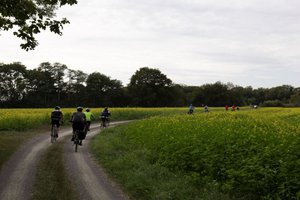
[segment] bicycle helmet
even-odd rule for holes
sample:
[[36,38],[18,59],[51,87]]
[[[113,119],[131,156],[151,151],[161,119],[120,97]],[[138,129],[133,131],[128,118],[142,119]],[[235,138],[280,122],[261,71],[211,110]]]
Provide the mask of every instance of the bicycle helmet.
[[55,109],[56,110],[60,110],[60,106],[56,106]]
[[89,112],[91,110],[88,108],[86,108],[86,111]]
[[77,109],[77,111],[82,111],[84,109],[80,106],[78,106]]

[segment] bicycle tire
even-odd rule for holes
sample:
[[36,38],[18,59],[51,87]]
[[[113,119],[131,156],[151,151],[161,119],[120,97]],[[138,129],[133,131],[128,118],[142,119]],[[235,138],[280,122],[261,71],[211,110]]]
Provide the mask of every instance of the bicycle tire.
[[74,137],[75,151],[76,153],[78,149],[79,139],[78,131],[75,131]]
[[57,130],[57,125],[55,124],[53,124],[51,130],[51,142],[52,144],[56,142],[56,138],[55,135],[57,134],[58,128]]

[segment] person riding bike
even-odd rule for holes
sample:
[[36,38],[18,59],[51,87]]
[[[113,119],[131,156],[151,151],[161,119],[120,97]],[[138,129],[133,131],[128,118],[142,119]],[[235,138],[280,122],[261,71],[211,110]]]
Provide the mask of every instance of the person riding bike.
[[110,110],[109,112],[108,107],[105,107],[103,111],[100,116],[100,117],[102,121],[103,127],[106,127],[107,123],[109,123],[109,118],[111,115]]
[[86,108],[86,112],[84,112],[84,113],[86,117],[86,125],[87,131],[90,131],[90,127],[91,121],[95,119],[93,113],[89,111],[91,110],[88,108]]
[[[70,122],[72,122],[73,134],[71,141],[74,141],[74,137],[75,131],[78,131],[83,132],[85,127],[86,120],[86,116],[85,115],[82,111],[83,111],[83,109],[80,105],[78,108],[77,106],[77,112],[75,112],[72,114]],[[82,145],[82,140],[80,140],[79,145]]]
[[[60,110],[60,106],[56,106],[52,112],[51,113],[51,120],[52,130],[55,124],[57,128],[57,133],[59,132],[58,131],[60,126],[63,122],[63,114]],[[55,137],[58,137],[58,134],[57,134],[56,133]]]
[[208,107],[206,104],[204,107],[204,112],[209,112]]
[[192,104],[191,103],[188,109],[188,114],[193,114],[194,110],[194,108]]

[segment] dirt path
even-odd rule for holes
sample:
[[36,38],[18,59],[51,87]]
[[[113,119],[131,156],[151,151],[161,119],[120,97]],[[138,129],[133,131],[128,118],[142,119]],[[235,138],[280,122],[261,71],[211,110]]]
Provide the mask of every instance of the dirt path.
[[[71,142],[66,142],[64,147],[65,159],[66,164],[69,175],[76,186],[76,189],[79,193],[79,199],[94,200],[117,200],[130,199],[122,193],[118,186],[111,182],[107,177],[104,172],[99,165],[97,165],[91,154],[89,146],[90,141],[92,137],[99,133],[99,127],[95,128],[97,129],[92,130],[88,133],[86,138],[83,142],[83,146],[79,146],[78,152],[74,152],[74,147]],[[112,126],[118,123],[111,123]]]
[[[26,200],[31,199],[33,188],[34,179],[36,174],[38,161],[47,148],[51,145],[50,140],[49,133],[47,133],[34,137],[23,145],[3,166],[0,172],[0,200]],[[69,143],[65,143],[65,155],[67,168],[72,175],[77,174],[76,178],[72,177],[78,187],[85,188],[82,193],[82,199],[95,199],[99,200],[114,199],[127,199],[120,190],[109,181],[101,168],[98,167],[93,160],[89,151],[88,144],[91,137],[99,131],[99,127],[98,130],[92,131],[88,135],[83,147],[79,148],[79,151],[75,155],[73,146]],[[60,130],[59,140],[63,139],[63,137],[68,136],[67,139],[70,139],[71,133],[71,129]]]
[[[51,146],[49,133],[44,133],[46,134],[39,135],[33,138],[20,147],[21,148],[15,152],[9,160],[5,163],[0,172],[0,200],[12,200],[16,199],[21,200],[26,200],[31,198],[33,187],[34,179],[36,174],[38,161],[39,161],[41,156],[50,145]],[[60,138],[67,135],[72,134],[70,129],[60,131]]]

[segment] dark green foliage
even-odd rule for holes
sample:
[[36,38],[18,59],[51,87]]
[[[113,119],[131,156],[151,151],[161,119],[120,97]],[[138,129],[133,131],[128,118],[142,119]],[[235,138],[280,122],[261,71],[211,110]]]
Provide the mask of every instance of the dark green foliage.
[[95,72],[89,75],[86,82],[87,85],[86,88],[87,95],[90,100],[89,105],[94,106],[100,106],[102,107],[110,105],[110,106],[119,105],[115,102],[115,98],[116,99],[120,100],[120,95],[118,94],[122,94],[122,86],[121,82],[117,80],[113,80],[109,77],[103,74]]
[[26,76],[27,70],[26,72],[26,67],[20,63],[14,63],[10,64],[0,64],[0,101],[5,101],[16,102],[22,99],[26,94],[26,87],[28,83],[27,79],[25,78]]
[[58,20],[54,19],[56,13],[55,13],[58,8],[67,4],[72,5],[77,3],[77,0],[0,0],[0,31],[7,31],[16,28],[16,30],[12,33],[26,42],[20,45],[22,49],[31,50],[35,48],[38,44],[37,40],[35,39],[35,35],[48,28],[50,31],[60,35],[62,35],[61,31],[64,25],[70,22],[65,18]]
[[172,81],[165,75],[159,71],[161,70],[145,67],[138,69],[135,73],[131,78],[128,87],[129,93],[131,97],[134,104],[138,106],[150,107],[163,106],[167,106],[169,101],[171,100],[173,90],[172,89]]
[[262,106],[267,107],[279,107],[284,106],[283,102],[279,100],[266,100],[268,101],[264,101],[264,104],[263,102]]
[[253,89],[249,86],[244,88],[230,83],[225,84],[218,82],[211,84],[205,84],[201,86],[188,86],[175,84],[157,69],[145,67],[140,69],[132,76],[129,85],[124,87],[120,81],[109,77],[96,71],[89,75],[79,70],[70,70],[65,64],[44,62],[37,69],[27,70],[25,66],[20,63],[4,64],[0,63],[0,107],[51,107],[58,105],[65,107],[76,107],[79,105],[90,107],[97,107],[112,106],[116,107],[131,106],[154,107],[164,107],[187,106],[191,104],[197,107],[207,105],[210,107],[215,106],[235,105],[237,106],[254,105],[277,106],[299,106],[299,88],[295,88],[285,85],[267,89],[263,88]]

